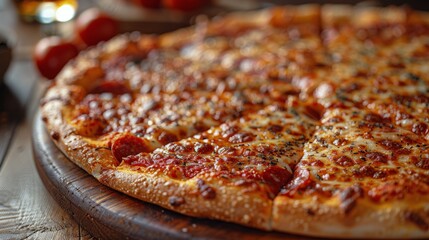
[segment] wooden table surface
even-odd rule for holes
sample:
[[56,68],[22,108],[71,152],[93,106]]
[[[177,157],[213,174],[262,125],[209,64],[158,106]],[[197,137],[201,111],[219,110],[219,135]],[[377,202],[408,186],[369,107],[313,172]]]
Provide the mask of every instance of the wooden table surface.
[[37,110],[40,95],[47,83],[39,78],[31,60],[31,52],[34,45],[42,35],[41,26],[34,24],[23,24],[17,18],[15,8],[11,1],[2,1],[0,8],[0,34],[7,36],[12,43],[14,50],[14,58],[5,78],[5,86],[1,86],[0,95],[0,149],[0,239],[91,239],[90,235],[84,230],[55,202],[42,183],[36,170],[33,159],[31,144],[31,136],[34,114]]

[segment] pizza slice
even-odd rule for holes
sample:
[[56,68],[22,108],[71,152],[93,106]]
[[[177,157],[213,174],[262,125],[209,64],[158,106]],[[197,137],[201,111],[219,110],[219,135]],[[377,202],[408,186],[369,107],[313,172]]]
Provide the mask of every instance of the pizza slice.
[[140,199],[189,215],[223,220],[264,229],[271,229],[271,212],[273,199],[292,176],[294,167],[301,157],[304,144],[315,129],[317,122],[314,118],[314,106],[310,104],[305,106],[295,102],[286,108],[279,106],[270,106],[255,114],[250,114],[237,120],[222,124],[190,138],[168,144],[150,153],[143,153],[123,157],[119,167],[102,171],[99,180],[103,183],[125,193]]
[[329,76],[331,80],[319,85],[317,90],[330,90],[330,96],[319,100],[323,105],[328,106],[334,104],[359,104],[389,119],[397,126],[414,132],[428,139],[429,114],[428,110],[429,98],[428,78],[422,71],[425,67],[427,60],[427,43],[429,36],[421,13],[396,7],[384,8],[355,8],[348,6],[329,6],[324,7],[323,22],[327,32],[323,36],[330,55],[338,59],[333,66],[333,70]]
[[[153,94],[134,94],[124,86],[100,84],[93,92],[86,92],[84,88],[74,85],[70,86],[54,87],[49,90],[42,102],[42,111],[45,123],[49,126],[51,136],[64,152],[87,171],[94,174],[101,168],[115,167],[124,156],[145,152],[151,152],[161,146],[184,139],[227,121],[231,121],[247,114],[256,112],[271,103],[280,102],[269,96],[250,90],[245,90],[230,92],[225,91],[216,95],[206,91],[187,91],[173,95],[165,93]],[[106,156],[111,154],[113,150],[114,158]],[[100,158],[92,157],[102,154]],[[135,143],[130,147],[129,142]]]
[[404,237],[425,237],[429,228],[429,212],[427,207],[429,189],[428,172],[429,146],[426,140],[411,132],[394,126],[390,120],[368,110],[354,107],[344,108],[328,108],[322,119],[322,124],[313,137],[305,146],[303,156],[295,170],[293,179],[274,200],[273,221],[275,229],[294,233],[318,236],[351,238]]

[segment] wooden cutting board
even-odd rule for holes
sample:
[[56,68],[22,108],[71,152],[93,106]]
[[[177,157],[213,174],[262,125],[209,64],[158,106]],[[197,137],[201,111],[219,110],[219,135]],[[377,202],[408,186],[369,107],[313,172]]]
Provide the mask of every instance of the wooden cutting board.
[[33,132],[33,149],[35,163],[40,176],[46,188],[61,206],[65,210],[94,237],[110,239],[186,239],[196,238],[201,239],[237,239],[241,240],[250,239],[309,239],[303,237],[274,232],[267,232],[245,227],[235,224],[206,219],[202,219],[185,216],[133,198],[104,186],[91,176],[67,159],[51,140],[46,132],[39,113],[35,117]]

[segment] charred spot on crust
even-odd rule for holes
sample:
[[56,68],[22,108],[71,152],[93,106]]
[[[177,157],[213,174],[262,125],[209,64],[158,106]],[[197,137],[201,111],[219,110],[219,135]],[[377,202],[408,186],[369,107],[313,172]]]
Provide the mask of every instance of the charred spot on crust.
[[60,138],[60,134],[58,132],[54,131],[53,130],[50,134],[52,139],[55,139],[53,140],[58,141]]
[[414,212],[409,211],[405,213],[405,216],[404,216],[407,221],[409,221],[414,224],[422,230],[427,231],[429,230],[429,224],[418,214]]
[[318,105],[313,105],[309,106],[306,106],[305,109],[304,114],[311,118],[312,119],[316,121],[320,121],[322,117],[324,111],[322,106]]
[[402,145],[398,142],[393,141],[389,140],[385,139],[387,140],[383,140],[379,142],[382,146],[384,148],[388,150],[397,150],[402,148]]
[[429,130],[428,126],[424,123],[415,123],[412,127],[412,132],[416,133],[418,135],[424,136],[428,134],[429,134]]
[[367,152],[365,155],[365,157],[371,160],[376,162],[387,163],[388,161],[388,156],[382,153],[378,152]]
[[310,216],[314,216],[315,215],[315,211],[312,209],[306,209],[306,213]]
[[416,167],[421,168],[427,170],[429,170],[429,158],[424,158],[420,156],[419,158],[415,157],[416,156],[413,156],[412,155],[411,160]]
[[174,207],[178,207],[185,203],[185,199],[181,197],[172,196],[170,197],[169,197],[168,201],[170,206]]
[[215,198],[216,197],[216,193],[214,189],[206,184],[204,180],[198,178],[197,183],[198,190],[201,195],[204,199],[210,200]]
[[338,156],[332,157],[332,159],[331,160],[337,164],[341,166],[351,166],[355,165],[355,162],[350,157],[343,155],[342,156]]

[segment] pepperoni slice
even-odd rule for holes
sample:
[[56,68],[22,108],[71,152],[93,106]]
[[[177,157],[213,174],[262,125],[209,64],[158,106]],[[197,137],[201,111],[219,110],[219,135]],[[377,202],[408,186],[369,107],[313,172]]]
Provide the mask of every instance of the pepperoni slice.
[[145,142],[141,139],[131,134],[125,134],[114,140],[114,141],[111,148],[112,153],[118,161],[122,161],[123,158],[131,155],[135,155],[142,152],[148,152],[149,150],[148,146],[146,146]]
[[312,182],[311,178],[310,177],[310,172],[306,169],[300,169],[299,167],[299,169],[295,171],[293,181],[289,182],[287,186],[282,190],[281,194],[286,196],[293,197],[298,191],[299,190],[307,188]]
[[281,188],[285,185],[289,179],[291,179],[292,175],[289,171],[285,169],[278,166],[271,166],[264,170],[262,174],[262,178],[264,183],[268,185],[273,198],[279,193]]

